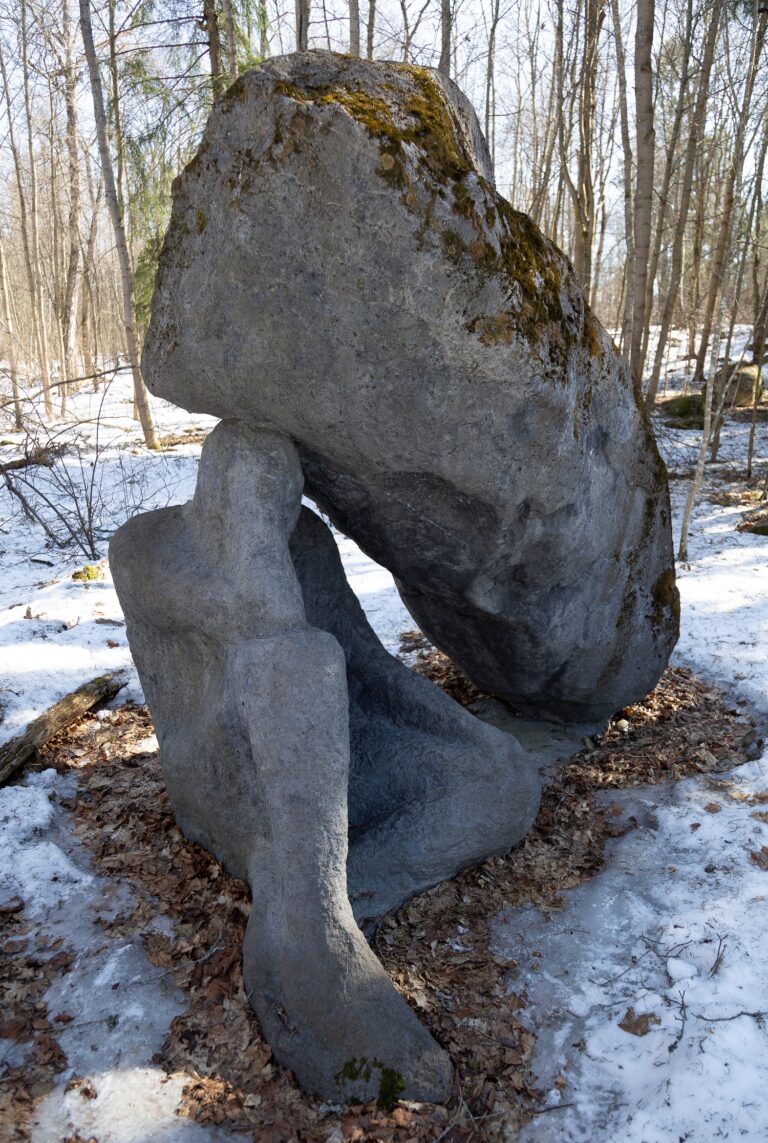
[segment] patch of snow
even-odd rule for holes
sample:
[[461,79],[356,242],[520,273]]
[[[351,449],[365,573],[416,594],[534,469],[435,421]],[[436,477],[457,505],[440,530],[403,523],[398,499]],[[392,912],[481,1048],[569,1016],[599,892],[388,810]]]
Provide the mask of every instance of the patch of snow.
[[[528,1143],[560,1143],[588,1139],[593,1143],[677,1143],[681,1139],[768,1139],[768,966],[765,956],[765,906],[768,899],[768,875],[750,856],[768,844],[768,826],[753,817],[748,794],[768,792],[768,752],[763,758],[726,774],[704,775],[670,786],[621,791],[624,812],[636,816],[641,826],[612,845],[605,868],[594,879],[566,893],[564,909],[547,913],[532,907],[503,913],[494,926],[496,952],[520,963],[509,977],[509,990],[527,991],[527,1016],[537,1037],[535,1068],[544,1096],[542,1109],[521,1136]],[[725,688],[735,703],[768,718],[768,567],[766,538],[734,531],[743,511],[702,499],[694,511],[689,544],[690,563],[677,569],[682,608],[680,640],[672,659]],[[700,434],[665,431],[661,445],[675,468],[693,464]],[[722,431],[722,462],[743,468],[749,426],[731,422]],[[756,471],[768,467],[768,433],[760,424],[756,444]],[[673,482],[672,503],[677,535],[687,484]],[[554,1081],[563,1074],[566,1088]]]
[[[705,778],[686,780],[668,791],[656,788],[630,793],[627,808],[646,823],[617,842],[602,873],[565,895],[565,908],[547,913],[532,907],[503,913],[494,925],[494,952],[519,963],[508,977],[510,991],[526,990],[528,1019],[537,1036],[534,1072],[549,1101],[560,1096],[556,1078],[564,1074],[568,1082],[561,1110],[535,1118],[522,1137],[531,1141],[579,1140],[677,1143],[679,1138],[764,1140],[768,1134],[768,982],[764,954],[764,911],[768,876],[749,858],[768,838],[766,827],[750,816],[750,805],[727,795],[733,786],[741,796],[768,788],[768,761],[734,771],[714,792]],[[633,1035],[629,1010],[649,1021]],[[716,800],[724,807],[719,814],[706,813],[703,805]]]
[[[99,923],[132,908],[130,890],[92,872],[87,855],[73,835],[68,815],[59,802],[73,793],[73,778],[48,770],[0,789],[0,900],[20,895],[25,903],[24,919],[31,925],[26,937],[33,947],[47,947],[36,939],[40,935],[60,940],[57,949],[73,955],[72,969],[56,975],[43,998],[53,1022],[58,1014],[71,1019],[56,1025],[56,1038],[68,1061],[53,1090],[34,1106],[31,1143],[58,1143],[66,1137],[97,1138],[103,1143],[216,1143],[231,1136],[227,1132],[200,1127],[175,1116],[186,1077],[167,1077],[150,1062],[162,1046],[172,1020],[184,1010],[184,999],[168,971],[151,965],[139,940],[111,939]],[[24,1063],[30,1045],[0,1039],[0,1069]],[[91,1080],[97,1096],[92,1100],[80,1094],[80,1087],[65,1090],[74,1077]]]
[[175,1115],[188,1076],[166,1076],[160,1069],[147,1067],[114,1068],[89,1076],[95,1095],[82,1096],[79,1086],[65,1093],[58,1087],[45,1097],[35,1110],[31,1143],[59,1143],[64,1138],[98,1139],[102,1143],[214,1143],[232,1137],[231,1133],[198,1125]]

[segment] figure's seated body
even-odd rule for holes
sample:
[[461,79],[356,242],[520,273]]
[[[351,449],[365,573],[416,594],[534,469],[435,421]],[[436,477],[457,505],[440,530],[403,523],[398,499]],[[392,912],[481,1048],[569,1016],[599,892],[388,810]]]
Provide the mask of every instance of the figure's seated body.
[[195,498],[190,504],[138,516],[117,533],[111,549],[115,581],[128,618],[130,640],[157,729],[164,772],[178,821],[188,835],[215,852],[234,873],[252,883],[254,902],[245,948],[245,973],[255,1009],[277,1054],[309,1088],[366,1094],[381,1081],[380,1068],[369,1079],[340,1075],[349,1059],[366,1057],[407,1078],[407,1091],[426,1099],[445,1095],[451,1075],[447,1060],[389,983],[352,917],[369,926],[408,897],[492,853],[505,851],[528,830],[537,807],[539,786],[534,764],[510,737],[476,720],[428,681],[412,673],[382,648],[344,576],[333,535],[319,517],[301,505],[301,468],[289,441],[230,422],[219,425],[204,446]]

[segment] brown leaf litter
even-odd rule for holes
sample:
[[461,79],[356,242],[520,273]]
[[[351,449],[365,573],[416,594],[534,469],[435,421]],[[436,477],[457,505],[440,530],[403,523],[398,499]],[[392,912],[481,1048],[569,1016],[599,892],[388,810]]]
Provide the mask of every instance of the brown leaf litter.
[[[240,950],[249,908],[248,886],[228,874],[214,857],[182,836],[171,814],[155,750],[147,751],[152,727],[146,708],[125,706],[101,721],[89,715],[45,749],[35,766],[77,772],[78,791],[68,804],[78,836],[101,874],[129,885],[135,902],[129,913],[102,922],[106,936],[141,936],[151,963],[167,968],[187,997],[188,1009],[174,1021],[156,1065],[187,1076],[181,1115],[245,1133],[260,1143],[318,1143],[330,1139],[392,1143],[507,1139],[540,1109],[541,1096],[528,1070],[535,1043],[535,1013],[529,1009],[523,980],[541,966],[541,950],[532,950],[525,966],[495,956],[490,949],[491,922],[505,909],[529,904],[556,910],[564,893],[601,869],[605,841],[634,825],[618,824],[621,807],[600,805],[600,791],[726,768],[744,760],[748,726],[717,692],[683,669],[669,669],[656,689],[643,702],[617,713],[616,722],[565,765],[545,790],[539,815],[529,835],[514,849],[417,896],[379,926],[373,945],[395,984],[451,1056],[456,1069],[455,1091],[445,1107],[404,1102],[388,1112],[369,1104],[337,1109],[302,1093],[291,1074],[276,1064],[248,1004],[242,981]],[[5,1033],[35,1045],[31,1061],[7,1074],[0,1126],[12,1124],[8,1139],[29,1140],[26,1125],[34,1100],[51,1087],[66,1062],[56,1041],[56,1027],[71,1016],[48,1013],[41,999],[52,977],[72,967],[66,950],[35,943],[19,909],[6,914],[0,985]],[[425,644],[418,632],[403,637],[419,653],[416,668],[467,706],[481,695],[447,658]],[[159,914],[169,919],[171,937],[151,930],[149,925]]]
[[624,1016],[618,1025],[621,1029],[630,1034],[640,1037],[647,1035],[651,1030],[653,1026],[660,1025],[661,1021],[660,1017],[654,1013],[636,1013],[634,1007],[630,1006],[627,1010]]

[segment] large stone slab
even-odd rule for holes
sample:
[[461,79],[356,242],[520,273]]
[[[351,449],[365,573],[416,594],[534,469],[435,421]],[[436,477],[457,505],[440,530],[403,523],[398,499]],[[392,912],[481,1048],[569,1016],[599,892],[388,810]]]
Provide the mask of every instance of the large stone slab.
[[568,260],[494,189],[490,161],[473,112],[456,87],[433,71],[314,52],[274,59],[241,77],[214,109],[197,157],[175,183],[172,218],[162,255],[144,359],[145,376],[152,391],[184,407],[276,428],[298,443],[308,490],[342,530],[394,573],[404,600],[421,628],[483,688],[527,711],[573,720],[601,719],[650,690],[665,666],[679,629],[666,475],[626,367],[590,310]]

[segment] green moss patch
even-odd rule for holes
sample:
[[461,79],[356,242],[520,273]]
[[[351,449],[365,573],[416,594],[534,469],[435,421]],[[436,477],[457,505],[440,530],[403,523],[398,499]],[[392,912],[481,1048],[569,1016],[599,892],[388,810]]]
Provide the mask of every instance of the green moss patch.
[[390,156],[405,144],[416,144],[420,149],[423,164],[437,181],[443,183],[462,177],[472,169],[472,163],[461,145],[449,109],[437,84],[425,69],[407,65],[390,65],[406,72],[412,82],[412,91],[405,99],[402,109],[409,122],[400,124],[394,116],[392,107],[386,99],[342,83],[320,88],[301,88],[280,80],[275,81],[275,91],[299,103],[313,103],[321,106],[340,105],[375,138],[388,143]]
[[651,620],[654,627],[659,627],[665,624],[671,624],[678,625],[680,616],[680,599],[678,590],[676,586],[675,574],[673,568],[668,568],[659,575],[652,588],[652,597],[653,607]]
[[[572,349],[580,344],[593,359],[602,353],[598,327],[586,304],[581,330],[575,321],[566,321],[561,300],[565,262],[527,215],[512,208],[477,171],[442,89],[428,70],[406,64],[389,64],[393,70],[408,77],[407,90],[388,96],[386,83],[378,95],[341,81],[322,87],[299,87],[281,80],[275,81],[275,91],[300,104],[339,105],[382,145],[378,174],[399,190],[407,207],[429,220],[431,209],[428,196],[448,198],[456,215],[473,226],[474,238],[453,228],[442,228],[439,237],[446,255],[457,262],[470,257],[480,271],[503,275],[511,285],[509,311],[470,319],[468,327],[486,345],[510,344],[516,334],[534,344],[546,337],[549,357],[564,370]],[[415,157],[406,149],[413,145],[419,180],[408,174]]]
[[83,568],[73,572],[71,576],[72,580],[80,582],[90,582],[100,580],[104,578],[102,569],[96,565],[86,564]]
[[690,394],[671,398],[661,403],[661,407],[666,414],[673,417],[686,418],[699,417],[703,415],[704,405],[702,396],[698,394]]
[[380,1074],[377,1102],[380,1109],[387,1111],[391,1110],[405,1089],[406,1085],[405,1079],[399,1072],[386,1066],[377,1059],[369,1060],[365,1057],[348,1059],[336,1075],[337,1082],[355,1082],[362,1079],[366,1083],[370,1081],[375,1070]]

